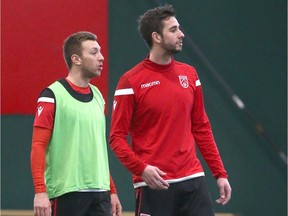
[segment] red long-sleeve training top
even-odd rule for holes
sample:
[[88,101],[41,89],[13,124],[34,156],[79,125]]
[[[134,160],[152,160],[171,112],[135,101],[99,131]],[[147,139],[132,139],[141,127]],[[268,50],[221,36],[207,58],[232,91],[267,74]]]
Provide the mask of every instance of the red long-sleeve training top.
[[[123,165],[133,173],[134,187],[145,185],[141,179],[141,175],[148,164],[156,166],[167,174],[163,178],[169,182],[176,182],[204,175],[203,169],[196,154],[195,144],[196,144],[216,179],[222,177],[227,178],[227,174],[225,170],[213,136],[210,123],[205,111],[201,84],[196,71],[194,67],[176,61],[172,58],[171,63],[167,65],[159,65],[150,61],[148,57],[122,76],[119,81],[115,92],[113,106],[110,136],[110,146]],[[128,146],[127,137],[130,133],[131,141],[131,145]]]

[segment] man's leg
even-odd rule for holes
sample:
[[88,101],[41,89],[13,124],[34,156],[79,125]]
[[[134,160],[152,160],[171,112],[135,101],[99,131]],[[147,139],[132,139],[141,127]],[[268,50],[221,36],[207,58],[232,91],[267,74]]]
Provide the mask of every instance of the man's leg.
[[213,204],[211,200],[210,194],[207,187],[206,182],[204,177],[201,177],[189,180],[180,183],[176,183],[177,185],[177,192],[178,190],[177,197],[178,201],[177,214],[175,215],[188,216],[215,216],[214,211]]
[[52,216],[68,216],[66,215],[73,216],[85,216],[88,210],[91,203],[91,198],[89,194],[90,193],[82,192],[71,192],[58,197],[51,200],[52,208]]
[[136,204],[135,215],[138,216],[171,216],[175,215],[173,214],[175,206],[175,199],[173,185],[170,185],[169,189],[165,190],[153,190],[146,186],[147,187],[142,187],[135,189],[136,200]]

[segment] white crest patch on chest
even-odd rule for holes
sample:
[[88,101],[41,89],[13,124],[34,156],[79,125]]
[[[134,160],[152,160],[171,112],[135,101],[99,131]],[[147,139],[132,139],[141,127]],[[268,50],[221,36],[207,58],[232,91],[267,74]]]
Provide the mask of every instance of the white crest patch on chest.
[[188,88],[189,85],[187,76],[181,75],[179,75],[179,81],[182,87],[184,88]]

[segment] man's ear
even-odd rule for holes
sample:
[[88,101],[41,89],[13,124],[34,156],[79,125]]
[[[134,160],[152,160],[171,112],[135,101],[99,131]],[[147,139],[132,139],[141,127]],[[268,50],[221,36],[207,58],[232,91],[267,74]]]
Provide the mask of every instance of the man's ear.
[[152,36],[151,34],[152,38],[152,40],[156,42],[156,43],[160,43],[162,38],[161,37],[157,32],[152,32]]
[[73,64],[77,65],[81,65],[81,59],[78,55],[74,54],[71,56],[71,60]]

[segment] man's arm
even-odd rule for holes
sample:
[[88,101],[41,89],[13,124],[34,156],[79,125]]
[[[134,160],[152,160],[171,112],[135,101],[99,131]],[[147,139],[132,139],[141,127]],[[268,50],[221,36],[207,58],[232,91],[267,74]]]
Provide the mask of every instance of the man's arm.
[[40,215],[49,216],[51,215],[51,206],[50,201],[46,192],[46,187],[44,179],[44,173],[46,164],[45,157],[46,149],[48,145],[51,135],[51,129],[44,128],[38,127],[34,127],[32,139],[31,160],[31,167],[32,175],[34,186],[35,193],[34,202],[34,213],[36,216]]
[[113,105],[111,125],[110,136],[110,141],[109,139],[110,146],[113,151],[123,165],[134,174],[141,176],[144,170],[147,165],[139,159],[131,149],[127,142],[127,138],[131,124],[133,114],[135,107],[135,103],[134,92],[128,81],[125,76],[120,79],[115,92]]
[[201,85],[197,85],[194,97],[194,102],[192,111],[191,115],[192,127],[192,132],[200,152],[212,172],[213,176],[218,179],[219,178],[227,178],[228,176],[225,169],[216,144],[214,138],[210,122],[206,113],[204,106],[204,101],[202,89]]
[[191,116],[192,126],[192,132],[196,143],[204,159],[212,172],[213,176],[217,179],[217,183],[219,190],[220,198],[216,200],[217,203],[224,205],[229,201],[231,197],[231,193],[232,189],[231,188],[228,180],[228,176],[223,164],[220,154],[216,145],[209,120],[204,107],[204,102],[202,89],[201,85],[196,86],[196,91],[194,97],[194,103],[192,112]]
[[34,213],[36,216],[40,215],[49,216],[51,215],[51,205],[48,196],[46,192],[46,187],[44,177],[45,168],[46,164],[46,151],[49,141],[51,137],[54,119],[54,112],[55,106],[54,99],[54,95],[52,91],[48,89],[44,89],[41,93],[38,99],[37,106],[34,123],[32,139],[31,156],[30,160],[31,162],[31,169],[34,186],[35,195],[34,200]]
[[118,197],[116,187],[113,180],[112,176],[110,174],[110,189],[111,205],[111,215],[114,216],[121,216],[122,214],[122,206]]

